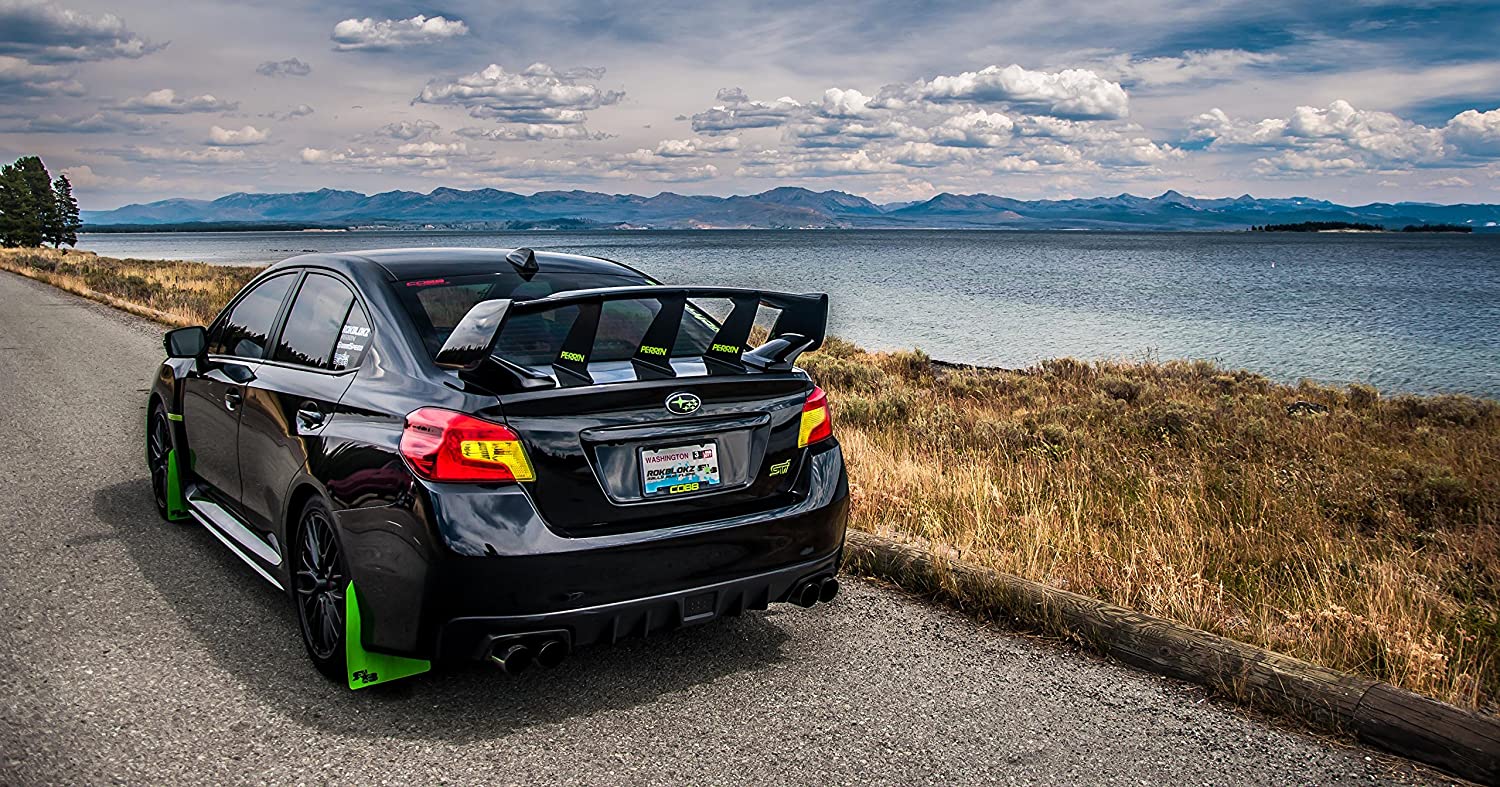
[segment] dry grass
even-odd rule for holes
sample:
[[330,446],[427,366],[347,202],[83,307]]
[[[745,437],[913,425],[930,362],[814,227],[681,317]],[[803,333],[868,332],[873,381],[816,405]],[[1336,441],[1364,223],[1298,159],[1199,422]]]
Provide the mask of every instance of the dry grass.
[[[1382,398],[1374,389],[1278,385],[1252,373],[1227,371],[1207,362],[1089,363],[1064,358],[1019,371],[941,367],[919,352],[869,354],[837,340],[804,362],[829,392],[855,491],[854,526],[926,545],[935,551],[1354,673],[1362,674],[1459,704],[1495,709],[1500,691],[1500,403],[1455,396]],[[1292,408],[1299,401],[1328,408]]]
[[262,268],[246,266],[222,266],[190,262],[172,262],[102,258],[90,252],[43,249],[0,249],[0,268],[38,279],[65,290],[104,301],[140,314],[173,325],[207,324],[238,290]]
[[[1451,701],[1494,711],[1500,693],[1500,403],[1455,396],[1385,398],[1369,387],[1286,386],[1203,362],[1089,363],[1060,358],[1020,372],[936,366],[921,352],[869,354],[836,339],[803,362],[829,392],[854,487],[856,528],[913,541],[945,554]],[[257,269],[188,263],[112,260],[78,252],[2,250],[0,267],[141,310],[177,324],[205,323]],[[1328,408],[1293,408],[1300,401]]]

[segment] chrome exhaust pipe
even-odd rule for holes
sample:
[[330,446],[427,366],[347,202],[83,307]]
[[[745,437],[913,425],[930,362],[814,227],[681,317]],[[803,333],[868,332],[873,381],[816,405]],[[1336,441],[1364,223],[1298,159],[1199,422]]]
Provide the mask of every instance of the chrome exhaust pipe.
[[806,608],[813,607],[819,599],[820,595],[820,589],[818,583],[814,581],[809,581],[796,590],[793,596],[793,602],[799,606]]
[[556,667],[567,657],[569,650],[568,644],[561,640],[548,640],[539,646],[536,652],[535,660],[538,665],[548,668]]
[[840,587],[838,580],[834,576],[830,576],[823,579],[819,586],[819,600],[826,603],[832,601],[838,594]]
[[506,674],[517,675],[524,671],[533,662],[533,653],[530,648],[519,644],[513,644],[506,646],[502,645],[490,653],[489,659],[501,668]]

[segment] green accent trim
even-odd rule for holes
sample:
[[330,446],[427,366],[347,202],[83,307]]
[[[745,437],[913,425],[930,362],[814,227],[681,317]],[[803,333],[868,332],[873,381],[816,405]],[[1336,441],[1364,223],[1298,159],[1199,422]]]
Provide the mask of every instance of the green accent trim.
[[189,518],[189,514],[186,500],[182,490],[181,477],[175,449],[170,449],[167,456],[166,489],[165,493],[167,517],[170,521],[179,521]]
[[166,415],[169,420],[177,422],[182,422],[184,419],[182,414],[176,413],[172,413],[168,412]]
[[430,661],[366,651],[362,645],[361,632],[361,618],[354,583],[350,582],[346,591],[346,631],[345,636],[346,666],[349,689],[355,690],[427,672],[431,669]]

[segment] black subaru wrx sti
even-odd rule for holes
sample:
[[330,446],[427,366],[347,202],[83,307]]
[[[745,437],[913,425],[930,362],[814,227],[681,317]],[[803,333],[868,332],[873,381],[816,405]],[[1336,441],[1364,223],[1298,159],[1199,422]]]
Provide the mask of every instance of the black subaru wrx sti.
[[[196,519],[265,580],[290,594],[311,659],[324,674],[357,688],[426,671],[434,660],[490,659],[509,671],[559,662],[573,647],[656,632],[787,601],[806,606],[834,597],[848,511],[847,478],[824,394],[794,362],[824,340],[828,297],[727,288],[662,286],[630,267],[602,259],[527,250],[409,249],[295,257],[272,266],[247,285],[210,326],[171,330],[148,406],[147,453],[157,505],[167,519]],[[771,325],[764,341],[747,347],[756,325]]]

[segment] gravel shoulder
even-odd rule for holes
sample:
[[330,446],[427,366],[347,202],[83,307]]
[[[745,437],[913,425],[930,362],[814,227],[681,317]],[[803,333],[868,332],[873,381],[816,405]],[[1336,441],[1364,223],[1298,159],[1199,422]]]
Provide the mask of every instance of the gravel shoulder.
[[290,605],[197,526],[161,522],[154,513],[141,447],[146,385],[161,356],[159,326],[8,273],[0,273],[0,515],[0,783],[540,783],[1137,784],[1442,783],[1440,775],[1408,763],[1257,720],[1197,689],[994,628],[875,584],[850,580],[838,601],[809,610],[785,606],[656,638],[582,650],[560,668],[511,677],[477,666],[353,693],[322,680],[303,655]]

